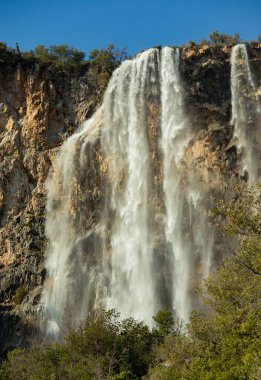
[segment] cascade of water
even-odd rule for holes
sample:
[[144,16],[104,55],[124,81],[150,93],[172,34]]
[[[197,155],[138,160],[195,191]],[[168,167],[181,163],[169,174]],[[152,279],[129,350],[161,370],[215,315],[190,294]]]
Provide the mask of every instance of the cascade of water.
[[191,232],[191,257],[195,257],[191,261],[195,267],[195,260],[199,260],[200,271],[197,275],[201,280],[209,276],[211,271],[213,255],[214,237],[214,231],[212,226],[208,219],[206,202],[209,198],[209,194],[197,180],[196,178],[190,178],[190,182],[187,187],[187,195],[186,197],[189,208],[189,228]]
[[102,108],[80,128],[78,132],[71,136],[62,147],[54,162],[54,168],[52,176],[47,180],[47,188],[48,192],[47,207],[46,235],[50,243],[46,266],[48,276],[42,296],[41,303],[47,322],[46,330],[48,335],[57,335],[61,327],[68,323],[75,325],[85,318],[89,309],[94,308],[99,300],[94,298],[98,291],[101,272],[99,258],[92,255],[86,256],[86,250],[94,250],[96,232],[92,228],[92,222],[83,204],[88,200],[88,189],[91,179],[82,175],[90,164],[87,158],[98,135],[102,119]]
[[171,248],[174,255],[173,266],[173,282],[172,286],[173,298],[173,305],[178,317],[187,321],[190,310],[190,300],[188,296],[188,286],[191,263],[189,241],[184,240],[183,221],[183,210],[185,199],[185,193],[182,181],[182,170],[181,161],[183,157],[185,148],[190,140],[190,131],[186,122],[183,103],[183,90],[181,84],[179,73],[179,49],[174,50],[166,46],[162,51],[161,73],[162,113],[162,139],[161,143],[163,154],[163,188],[165,196],[165,207],[166,211],[165,232],[167,242],[171,245]]
[[172,306],[178,318],[183,321],[188,321],[192,306],[195,306],[195,295],[193,289],[197,277],[204,278],[208,276],[212,262],[214,238],[213,229],[208,222],[205,202],[207,195],[193,173],[187,173],[182,163],[185,149],[192,138],[190,127],[184,107],[184,97],[179,68],[179,49],[172,49],[167,47],[162,50],[161,75],[162,119],[162,135],[161,144],[163,155],[163,185],[166,215],[165,220],[165,235],[173,256],[172,263]]
[[[88,312],[100,307],[117,309],[123,318],[132,316],[151,325],[153,316],[164,303],[173,308],[180,319],[187,322],[192,305],[192,291],[196,265],[200,266],[200,271],[204,277],[208,274],[212,259],[213,236],[208,226],[204,205],[204,195],[197,180],[186,172],[182,161],[185,150],[191,138],[191,133],[184,109],[184,97],[179,71],[179,49],[164,48],[161,52],[157,49],[149,49],[132,60],[125,61],[113,74],[106,91],[102,107],[75,134],[66,141],[54,163],[54,171],[47,183],[48,192],[46,234],[50,242],[49,254],[46,263],[47,279],[41,301],[47,315],[47,332],[56,335],[69,319],[70,324],[78,324]],[[106,196],[101,196],[105,204],[98,204],[102,210],[94,223],[88,204],[105,192],[100,181],[103,174],[106,187]],[[104,159],[104,170],[102,175],[94,158],[96,151],[95,145],[101,135],[101,146],[97,148]],[[164,199],[160,191],[158,187],[163,187]],[[160,138],[160,149],[156,146]],[[196,264],[200,257],[200,265]]]
[[243,176],[247,174],[249,183],[256,183],[258,178],[258,164],[256,158],[257,156],[253,150],[254,144],[256,137],[255,135],[256,131],[253,127],[253,118],[260,114],[260,107],[258,104],[255,94],[256,89],[254,83],[251,73],[246,46],[243,44],[239,44],[233,47],[231,57],[231,93],[232,97],[231,101],[232,105],[232,115],[231,122],[234,126],[234,136],[237,141],[237,150],[240,155],[241,153],[241,172]]
[[110,295],[107,300],[107,308],[115,308],[121,312],[122,317],[132,316],[146,321],[150,325],[152,316],[156,311],[154,273],[151,242],[152,238],[148,223],[148,190],[150,163],[146,118],[146,88],[155,82],[156,62],[158,58],[158,50],[150,49],[131,61],[125,61],[112,78],[105,96],[104,104],[105,116],[105,126],[103,136],[103,147],[107,157],[109,157],[109,176],[111,184],[111,208],[114,213],[114,217],[111,232],[111,274]]

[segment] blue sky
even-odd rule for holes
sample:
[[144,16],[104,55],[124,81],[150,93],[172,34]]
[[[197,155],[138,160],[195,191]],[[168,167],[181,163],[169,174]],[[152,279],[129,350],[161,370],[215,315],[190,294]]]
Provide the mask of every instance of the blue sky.
[[88,54],[92,49],[105,47],[112,42],[117,48],[126,47],[131,54],[152,46],[161,45],[179,45],[191,40],[198,42],[210,33],[215,30],[229,34],[239,33],[242,39],[248,40],[255,39],[261,31],[261,0],[127,0],[41,0],[0,0],[0,41],[4,41],[10,46],[15,46],[15,41],[19,43],[21,50],[28,50],[39,44],[49,45],[66,43],[84,51]]

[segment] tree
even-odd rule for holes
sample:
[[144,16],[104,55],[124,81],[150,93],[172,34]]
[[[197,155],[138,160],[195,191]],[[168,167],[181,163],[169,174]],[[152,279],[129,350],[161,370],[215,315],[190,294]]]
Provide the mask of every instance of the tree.
[[234,45],[240,42],[240,37],[238,33],[235,33],[234,36],[231,36],[227,34],[221,33],[217,32],[219,31],[214,31],[209,35],[210,43],[210,44],[214,46],[217,45]]
[[152,363],[153,359],[153,352],[152,350],[154,341],[154,337],[148,327],[143,322],[134,320],[133,318],[129,318],[121,322],[117,348],[119,349],[118,355],[120,372],[128,372],[132,373],[132,379],[139,378],[147,373],[149,367]]
[[95,49],[90,52],[89,57],[93,74],[98,80],[98,84],[101,92],[104,92],[107,86],[109,80],[113,72],[121,63],[121,62],[127,58],[126,48],[120,49],[115,49],[114,44],[109,44],[107,49],[103,49],[99,50]]
[[2,42],[0,42],[0,64],[5,62],[9,62],[12,57],[12,50],[7,47],[6,43]]
[[193,40],[189,40],[186,45],[188,48],[192,48],[197,46],[197,45]]
[[50,62],[51,60],[49,49],[47,48],[43,45],[37,45],[32,52],[33,52],[34,56],[41,62]]
[[64,71],[65,70],[74,71],[80,70],[86,62],[84,61],[85,53],[67,45],[66,43],[61,45],[53,45],[49,47],[45,47],[44,45],[38,45],[32,50],[23,53],[22,57],[27,60],[40,63],[50,67],[51,68]]
[[171,310],[166,307],[161,310],[154,316],[153,315],[153,319],[156,323],[156,328],[153,330],[159,341],[163,341],[166,336],[171,334],[176,333],[176,329],[175,329],[173,316]]
[[112,310],[95,315],[89,315],[82,326],[69,332],[64,338],[63,343],[47,343],[44,345],[32,346],[29,350],[21,349],[15,350],[9,353],[7,360],[2,366],[0,370],[0,379],[9,380],[23,380],[34,379],[45,380],[49,379],[64,380],[74,380],[83,379],[87,380],[96,379],[111,379],[132,380],[140,378],[147,373],[149,367],[152,363],[154,358],[153,349],[154,337],[148,327],[141,322],[131,318],[120,321],[119,314]]

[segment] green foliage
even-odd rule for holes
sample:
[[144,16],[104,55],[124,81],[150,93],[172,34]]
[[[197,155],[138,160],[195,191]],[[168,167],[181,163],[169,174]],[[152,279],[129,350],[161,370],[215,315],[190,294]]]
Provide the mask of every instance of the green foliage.
[[18,60],[19,56],[15,50],[13,49],[8,48],[6,44],[4,42],[0,42],[0,65],[5,63],[12,64],[16,63]]
[[133,378],[133,374],[129,371],[125,371],[121,373],[113,376],[111,380],[135,380],[135,378]]
[[124,60],[127,58],[126,49],[115,49],[114,45],[110,44],[106,49],[97,50],[97,49],[92,50],[89,55],[89,58],[91,62],[91,67],[92,71],[97,78],[99,87],[102,92],[104,91],[113,72],[120,64]]
[[210,42],[205,39],[202,39],[199,44],[201,46],[210,44],[208,43]]
[[235,33],[234,36],[231,36],[227,34],[221,33],[217,32],[219,31],[213,31],[209,36],[210,41],[210,45],[214,46],[217,45],[234,45],[239,43],[240,41],[240,37],[238,33]]
[[197,312],[192,313],[190,322],[187,327],[187,335],[180,334],[170,338],[169,335],[158,351],[158,361],[165,363],[157,365],[150,375],[150,379],[214,379],[226,380],[235,379],[258,379],[260,375],[260,366],[259,368],[261,346],[259,320],[260,322],[260,287],[261,265],[260,259],[261,247],[261,189],[259,185],[256,191],[249,189],[243,190],[240,195],[228,204],[218,202],[215,212],[221,214],[226,222],[223,229],[230,236],[236,236],[239,242],[239,246],[232,255],[225,259],[221,267],[205,281],[202,292],[205,303],[209,309],[209,313]]
[[188,41],[186,45],[188,46],[186,47],[192,48],[198,45],[193,41],[191,40],[189,41]]
[[119,359],[120,372],[131,372],[134,376],[140,377],[146,373],[152,360],[153,356],[152,350],[153,344],[153,335],[150,331],[148,327],[143,324],[143,322],[136,321],[132,318],[130,318],[125,320],[121,323],[119,337],[118,335]]
[[153,319],[156,323],[156,329],[155,327],[154,332],[158,337],[159,341],[163,341],[166,336],[175,333],[176,331],[174,328],[174,321],[172,313],[169,309],[165,307],[156,314],[153,318]]
[[9,54],[8,55],[7,45],[5,43],[1,42],[0,43],[0,64],[3,63],[8,56]]
[[7,46],[4,42],[0,42],[0,51],[1,53],[6,51],[7,50]]
[[[230,35],[218,32],[219,31],[214,31],[209,35],[209,39],[203,39],[199,42],[199,46],[208,45],[213,46],[211,47],[227,45],[231,46],[240,43],[240,37],[238,33],[233,34],[235,35]],[[187,42],[186,46],[190,48],[196,47],[197,45],[195,42],[191,40]]]
[[261,185],[258,185],[255,192],[250,188],[238,189],[238,195],[228,204],[226,204],[222,201],[217,202],[214,212],[222,216],[226,222],[222,229],[226,235],[236,237],[239,242],[239,247],[235,251],[233,260],[237,261],[239,264],[255,274],[261,275],[261,259],[260,255],[261,249],[261,200]]
[[21,304],[21,303],[26,295],[27,295],[28,292],[24,286],[20,286],[22,287],[17,288],[15,293],[14,298],[13,300],[15,305],[17,305]]
[[153,335],[147,326],[142,323],[131,318],[119,322],[119,315],[113,311],[104,312],[97,316],[89,316],[83,326],[76,330],[72,330],[64,339],[63,344],[48,344],[44,346],[36,346],[28,350],[17,349],[9,353],[7,361],[1,367],[4,379],[20,380],[37,379],[41,380],[50,379],[68,379],[72,380],[85,379],[117,379],[132,380],[140,378],[147,372],[154,358],[153,349]]
[[121,62],[127,58],[127,56],[126,49],[115,49],[115,47],[113,44],[109,44],[106,50],[104,48],[100,50],[94,49],[94,50],[90,52],[89,57],[92,62],[92,65],[100,70],[109,72],[110,73],[116,68],[118,67]]
[[21,52],[17,43],[15,49],[8,48],[6,44],[0,41],[0,64],[8,65],[25,64],[33,65],[38,64],[49,69],[51,71],[57,73],[76,73],[81,74],[87,70],[89,70],[89,75],[93,77],[93,81],[98,88],[99,96],[102,95],[107,86],[109,80],[112,73],[127,56],[126,49],[116,49],[112,43],[106,48],[99,50],[95,49],[90,53],[88,58],[85,60],[85,53],[66,44],[58,45],[51,45],[50,47],[46,47],[43,45],[37,45],[33,50]]
[[84,59],[85,53],[69,46],[66,43],[61,45],[53,45],[48,48],[42,45],[37,46],[32,50],[28,52],[23,53],[22,56],[25,59],[49,66],[57,70],[65,70],[74,71],[81,70],[85,63]]

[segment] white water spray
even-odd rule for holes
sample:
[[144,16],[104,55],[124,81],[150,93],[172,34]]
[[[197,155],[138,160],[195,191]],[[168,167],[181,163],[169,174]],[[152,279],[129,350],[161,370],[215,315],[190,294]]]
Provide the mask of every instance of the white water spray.
[[66,141],[54,162],[53,174],[47,182],[48,197],[47,208],[46,235],[50,243],[46,266],[48,276],[42,296],[41,305],[47,318],[46,335],[55,336],[61,332],[61,328],[67,325],[73,326],[84,320],[89,310],[98,306],[100,300],[96,298],[102,276],[99,256],[95,256],[95,236],[99,235],[99,225],[92,229],[92,221],[89,215],[84,213],[84,205],[88,198],[88,189],[91,178],[87,176],[86,168],[91,166],[91,162],[88,162],[88,157],[98,136],[102,118],[102,108],[94,116],[83,125],[81,129]]
[[148,222],[148,190],[150,163],[146,119],[146,89],[155,79],[155,64],[158,58],[158,50],[150,49],[132,61],[126,61],[114,75],[110,83],[104,99],[105,117],[105,125],[103,135],[103,147],[107,157],[109,157],[109,177],[111,181],[111,209],[115,213],[111,233],[111,273],[110,294],[106,304],[107,308],[116,308],[124,318],[131,316],[144,320],[148,323],[152,322],[151,316],[157,311],[156,307],[153,260],[151,243],[152,237]]
[[170,245],[174,256],[173,265],[173,278],[172,289],[173,305],[179,318],[187,321],[190,310],[190,299],[188,295],[188,287],[191,262],[189,242],[184,239],[183,222],[183,210],[185,198],[184,186],[182,183],[182,168],[181,161],[183,157],[185,149],[191,137],[190,132],[184,111],[183,98],[183,91],[180,80],[179,71],[179,49],[174,50],[166,46],[162,52],[161,72],[162,114],[162,139],[161,143],[163,154],[163,188],[165,196],[165,201],[166,217],[165,228],[166,240]]
[[162,50],[161,73],[162,119],[162,137],[161,144],[163,155],[163,186],[165,205],[165,234],[172,256],[172,307],[177,317],[182,321],[188,321],[195,297],[193,288],[196,282],[195,277],[205,278],[209,274],[212,262],[214,238],[213,228],[208,221],[205,202],[209,195],[205,192],[193,173],[187,172],[182,162],[186,148],[193,136],[190,128],[190,124],[184,108],[184,93],[181,80],[179,67],[180,63],[179,51],[167,47]]
[[252,184],[256,183],[258,179],[258,167],[257,156],[253,149],[256,138],[256,131],[253,127],[254,122],[253,118],[260,118],[260,106],[257,99],[255,85],[251,73],[246,46],[243,44],[239,44],[233,47],[231,57],[231,93],[232,97],[231,101],[232,107],[232,115],[231,122],[234,126],[234,136],[237,142],[237,150],[241,157],[241,174],[245,176],[247,174],[249,183]]

